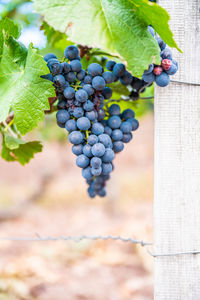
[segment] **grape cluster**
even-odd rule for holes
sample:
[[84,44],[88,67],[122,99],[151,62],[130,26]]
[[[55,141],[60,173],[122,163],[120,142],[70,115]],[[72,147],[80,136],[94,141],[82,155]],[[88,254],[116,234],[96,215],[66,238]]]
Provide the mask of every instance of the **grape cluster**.
[[154,30],[152,26],[148,27],[150,33],[156,40],[157,41],[161,51],[160,54],[161,60],[161,64],[159,65],[150,64],[148,70],[145,70],[142,77],[143,80],[148,83],[153,83],[155,80],[155,82],[158,86],[163,87],[167,86],[170,82],[170,76],[175,74],[176,73],[178,69],[178,65],[177,61],[172,58],[172,50],[166,47],[166,43],[158,36],[156,36]]
[[166,47],[166,44],[159,36],[155,35],[155,32],[152,26],[147,26],[150,33],[157,41],[160,48],[161,63],[160,65],[150,64],[148,70],[145,70],[143,74],[142,79],[132,76],[128,71],[123,71],[123,67],[121,67],[122,74],[118,73],[119,64],[115,67],[116,62],[112,61],[108,61],[106,65],[107,69],[114,72],[114,74],[117,74],[121,83],[126,86],[129,86],[131,90],[130,95],[130,99],[134,100],[138,100],[140,98],[140,94],[144,92],[146,88],[151,85],[155,82],[158,86],[163,87],[167,86],[170,82],[170,76],[175,74],[178,69],[178,65],[177,61],[172,58],[172,51]]
[[138,128],[139,124],[135,117],[134,110],[128,109],[121,113],[120,105],[112,104],[108,109],[104,107],[104,100],[112,97],[112,89],[106,85],[120,80],[121,83],[127,85],[131,83],[132,79],[132,75],[128,72],[123,64],[112,61],[108,61],[106,65],[108,71],[104,71],[102,65],[95,63],[91,63],[85,71],[82,67],[81,60],[79,56],[79,49],[75,46],[68,46],[64,51],[65,61],[60,63],[54,54],[47,54],[44,58],[51,73],[43,77],[53,82],[58,100],[58,111],[56,116],[58,126],[66,129],[69,133],[69,140],[72,145],[72,152],[77,156],[76,161],[76,165],[82,169],[82,174],[89,186],[88,191],[90,197],[94,197],[98,195],[102,197],[106,195],[105,185],[113,169],[113,161],[116,153],[121,152],[124,147],[124,143],[128,143],[132,138],[132,132]]
[[[166,86],[169,82],[169,75],[174,74],[177,70],[177,63],[172,58],[171,51],[161,39],[156,37],[161,49],[161,55],[162,61],[161,66],[151,64],[148,70],[145,71],[142,79],[134,77],[126,69],[124,64],[110,60],[106,62],[106,69],[109,71],[104,71],[103,67],[97,63],[91,63],[85,71],[82,67],[81,59],[79,55],[79,49],[75,46],[69,46],[65,49],[64,54],[65,58],[63,62],[60,62],[55,55],[50,53],[45,55],[44,59],[47,63],[50,73],[41,77],[53,82],[58,100],[56,117],[58,126],[67,130],[69,134],[69,140],[72,145],[72,152],[77,156],[76,161],[77,166],[82,169],[82,176],[85,178],[88,185],[88,194],[92,198],[98,195],[102,197],[106,195],[106,181],[110,178],[110,174],[114,167],[113,162],[115,155],[124,149],[124,143],[130,142],[132,138],[132,131],[136,131],[140,124],[135,118],[134,110],[128,109],[122,112],[119,105],[113,104],[108,108],[105,100],[112,98],[112,90],[108,85],[119,80],[122,85],[128,86],[131,90],[130,98],[135,100],[139,98],[139,94],[145,90],[145,87],[151,85],[154,81],[160,86]],[[149,32],[154,36],[154,29],[149,25]]]

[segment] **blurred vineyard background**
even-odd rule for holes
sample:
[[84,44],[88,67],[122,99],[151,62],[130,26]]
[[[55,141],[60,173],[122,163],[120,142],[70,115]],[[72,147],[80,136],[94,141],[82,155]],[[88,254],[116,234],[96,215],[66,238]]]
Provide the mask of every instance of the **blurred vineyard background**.
[[[125,236],[152,241],[153,160],[153,101],[144,99],[132,103],[140,122],[140,128],[134,135],[132,142],[126,146],[124,151],[115,159],[115,168],[108,186],[108,196],[104,199],[99,198],[91,200],[87,195],[86,186],[81,176],[80,171],[75,165],[75,158],[71,152],[71,146],[67,141],[66,132],[57,127],[54,114],[45,117],[45,122],[40,124],[39,128],[26,137],[33,138],[43,141],[44,151],[35,157],[28,166],[23,167],[16,163],[8,163],[0,159],[0,236],[6,237],[43,235],[48,236],[85,234],[90,235],[108,234]],[[67,242],[8,242],[2,241],[0,245],[0,300],[69,300],[132,300],[153,300],[153,260],[142,247],[113,241],[100,241],[92,242],[84,241],[79,243]],[[21,24],[22,32],[20,39],[26,46],[32,41],[35,47],[39,48],[42,55],[51,52],[56,53],[60,59],[64,49],[69,43],[64,35],[51,29],[33,10],[33,5],[30,1],[16,0],[11,1],[0,0],[0,17],[8,16]],[[90,60],[102,62],[102,56],[94,53]],[[144,95],[153,97],[153,88],[149,87]]]

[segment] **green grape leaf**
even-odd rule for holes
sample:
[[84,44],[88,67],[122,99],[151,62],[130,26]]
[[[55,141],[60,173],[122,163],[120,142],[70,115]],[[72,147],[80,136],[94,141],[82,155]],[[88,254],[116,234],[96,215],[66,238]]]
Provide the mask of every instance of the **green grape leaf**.
[[44,32],[47,38],[47,42],[51,45],[53,46],[59,41],[64,39],[65,41],[67,40],[67,36],[65,34],[55,30],[53,27],[49,26],[49,24],[48,23],[44,21],[41,27],[42,30],[44,30]]
[[3,35],[11,36],[11,35],[16,39],[20,36],[21,30],[20,31],[20,26],[17,24],[12,20],[8,18],[5,18],[0,20],[0,33]]
[[26,142],[17,138],[15,138],[5,133],[4,134],[3,136],[1,157],[7,161],[17,161],[21,164],[24,165],[30,161],[34,156],[34,154],[38,153],[42,151],[42,146],[39,141]]
[[10,151],[6,146],[4,141],[2,141],[2,144],[1,157],[5,160],[9,162],[17,160],[16,159],[15,157],[11,155]]
[[146,24],[147,25],[152,25],[155,30],[166,43],[171,47],[177,48],[181,53],[182,51],[178,47],[173,37],[173,34],[170,29],[168,23],[170,19],[170,17],[166,10],[157,4],[146,0],[140,1],[142,0],[129,0],[133,5],[135,12]]
[[12,35],[16,40],[19,36],[20,34],[20,26],[16,24],[12,20],[8,18],[5,18],[0,20],[0,62],[1,60],[3,50],[4,38],[4,37],[8,37],[7,38]]
[[54,96],[55,94],[53,86],[51,82],[41,78],[40,76],[48,73],[49,72],[45,62],[41,56],[37,54],[37,50],[30,45],[28,50],[20,43],[16,41],[12,36],[8,38],[4,38],[4,44],[1,62],[0,65],[0,88],[1,92],[0,99],[0,122],[5,120],[11,108],[14,112],[14,121],[17,128],[22,135],[25,134],[37,126],[38,122],[43,120],[44,115],[44,111],[49,109],[48,97]]
[[22,140],[17,138],[14,138],[14,137],[7,134],[4,134],[4,139],[5,145],[7,148],[11,150],[19,148],[19,147],[21,144],[25,144],[26,143]]
[[156,64],[160,63],[159,47],[156,41],[150,34],[145,23],[134,11],[134,6],[131,1],[123,0],[80,0],[35,0],[35,9],[44,16],[45,21],[56,30],[67,34],[70,40],[76,43],[100,48],[114,55],[118,55],[127,64],[127,68],[131,71],[134,76],[141,76],[143,72],[153,60]]

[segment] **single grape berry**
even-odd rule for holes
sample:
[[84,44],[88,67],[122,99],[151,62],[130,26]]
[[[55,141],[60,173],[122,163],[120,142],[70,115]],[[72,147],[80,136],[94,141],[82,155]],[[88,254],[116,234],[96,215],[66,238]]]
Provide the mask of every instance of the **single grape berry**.
[[98,91],[102,91],[104,89],[106,84],[104,78],[100,76],[95,76],[92,81],[92,87]]
[[75,92],[74,88],[70,87],[66,87],[68,88],[65,88],[63,93],[66,99],[70,99],[74,98]]
[[97,122],[93,124],[92,127],[92,133],[96,135],[99,135],[104,133],[104,127],[101,123]]
[[100,167],[98,168],[91,168],[91,173],[95,176],[99,176],[102,172],[102,168]]
[[57,87],[61,87],[65,85],[65,80],[64,76],[59,74],[60,75],[56,75],[53,80],[55,86]]
[[73,144],[75,145],[80,144],[83,142],[83,136],[81,132],[79,131],[74,131],[70,133],[69,136],[69,141]]
[[53,59],[49,59],[47,63],[47,67],[49,68],[50,72],[54,74],[55,75],[57,75],[61,73],[62,71],[62,66],[60,62],[56,59],[52,58]]
[[82,175],[86,180],[90,180],[93,176],[91,172],[91,168],[89,167],[86,168],[82,170]]
[[[133,90],[130,95],[130,98],[133,100],[138,100],[140,97],[139,92]],[[141,91],[142,92],[144,92],[145,89]]]
[[128,109],[124,110],[122,114],[122,118],[125,120],[132,118],[136,117],[135,116],[135,112],[131,109]]
[[108,62],[107,60],[106,67],[109,71],[113,71],[113,68],[116,63],[115,61],[111,60],[109,60]]
[[160,66],[155,66],[153,71],[156,76],[160,75],[163,71],[162,67]]
[[148,74],[143,74],[142,77],[145,82],[150,83],[151,83],[155,81],[155,75],[153,72]]
[[62,63],[61,63],[64,75],[65,74],[66,74],[70,72],[71,71],[71,67],[70,64],[66,63],[68,62],[64,62]]
[[71,71],[65,75],[65,79],[70,83],[72,83],[76,81],[76,76],[74,72]]
[[80,89],[75,93],[75,97],[77,101],[82,103],[86,102],[87,98],[88,100],[88,95],[86,91],[82,89]]
[[[123,136],[123,132],[119,129],[114,129],[112,132],[111,137],[113,140],[114,141],[118,141],[122,140]],[[131,128],[132,130],[132,125]]]
[[73,111],[73,115],[75,118],[79,118],[83,116],[84,114],[84,112],[82,108],[80,107],[75,107]]
[[160,54],[162,59],[168,59],[172,60],[172,52],[169,48],[165,48],[161,53],[162,54]]
[[170,81],[169,75],[167,73],[163,72],[163,73],[160,74],[162,75],[156,76],[156,80],[155,80],[157,85],[161,87],[164,87],[168,85]]
[[169,70],[172,64],[172,60],[168,59],[163,59],[161,65],[162,63],[162,67],[165,71]]
[[128,118],[127,122],[130,122],[132,127],[133,132],[134,131],[138,129],[139,125],[138,119],[137,121],[134,117],[129,119]]
[[83,152],[83,145],[81,144],[77,144],[79,145],[74,145],[72,146],[72,150],[73,154],[77,155],[77,156],[82,154]]
[[72,119],[71,119],[67,121],[65,125],[66,130],[70,132],[77,130],[77,128],[76,121]]
[[82,154],[78,156],[76,160],[76,165],[81,168],[85,168],[89,165],[90,159],[86,156],[83,154]]
[[154,68],[154,64],[150,64],[147,70],[144,71],[145,76],[146,75],[152,73],[152,72]]
[[104,155],[102,157],[102,161],[105,162],[109,162],[113,161],[113,160],[115,156],[115,154],[113,150],[109,148],[108,147],[105,151]]
[[177,65],[176,65],[172,63],[171,67],[169,68],[170,69],[165,72],[169,75],[173,75],[177,72],[178,68]]
[[65,49],[64,54],[67,59],[72,60],[78,58],[79,54],[79,50],[76,46],[70,45],[72,46],[69,46]]
[[101,197],[105,197],[106,195],[106,190],[103,188],[98,191],[98,195]]
[[78,72],[76,76],[78,80],[82,81],[85,77],[86,75],[86,71],[84,70],[82,70]]
[[100,157],[104,155],[105,154],[105,150],[106,150],[104,145],[101,143],[97,143],[92,146],[92,150],[91,150],[93,155],[97,157]]
[[91,84],[92,82],[92,76],[88,75],[86,75],[84,79],[84,83],[87,84]]
[[91,150],[92,146],[91,148],[91,145],[87,144],[85,146],[84,144],[83,150],[83,154],[90,158],[93,156]]
[[141,80],[135,77],[133,77],[133,79],[131,83],[131,86],[134,90],[139,91],[143,86],[143,80]]
[[129,143],[131,141],[132,137],[132,133],[124,133],[123,135],[122,142],[125,143]]
[[94,90],[91,84],[85,84],[84,83],[83,88],[87,93],[89,97],[90,96],[94,94]]
[[178,62],[174,59],[172,59],[172,63],[177,66],[178,69]]
[[66,101],[62,100],[60,100],[57,105],[58,110],[64,109],[63,110],[66,108]]
[[85,115],[90,121],[95,121],[97,118],[97,112],[93,110],[92,111],[86,112]]
[[93,157],[90,162],[92,168],[96,169],[100,167],[102,163],[102,160],[98,157]]
[[120,130],[124,133],[130,133],[132,131],[132,127],[130,122],[126,121],[122,123],[120,127]]
[[90,197],[90,198],[94,198],[96,196],[96,192],[89,187],[88,189],[88,193]]
[[60,124],[57,120],[57,125],[61,128],[65,128],[65,124],[61,123]]
[[99,142],[101,142],[107,149],[107,147],[111,147],[112,145],[112,141],[109,135],[108,135],[104,133],[102,135],[101,133],[98,137]]
[[95,134],[91,134],[90,136],[89,134],[88,140],[88,144],[92,146],[98,142],[98,138]]
[[113,129],[115,129],[119,128],[121,124],[121,120],[119,116],[111,116],[108,120],[108,126]]
[[121,112],[120,106],[116,104],[112,104],[109,108],[109,114],[112,115],[119,115]]
[[103,75],[102,75],[106,83],[109,84],[113,82],[114,82],[114,80],[115,78],[113,73],[111,72],[104,72]]
[[166,48],[166,44],[160,37],[156,37],[156,39],[158,43],[161,50],[161,51],[165,49]]
[[80,130],[84,130],[84,131],[89,129],[91,125],[90,120],[86,117],[82,117],[78,119],[77,122],[77,126]]
[[94,77],[95,76],[101,75],[99,76],[101,76],[103,72],[103,70],[102,66],[97,63],[93,63],[89,65],[88,68],[88,74]]
[[110,163],[103,163],[102,166],[102,174],[106,175],[107,174],[111,173],[112,171],[112,164]]
[[92,111],[94,107],[94,103],[89,100],[87,100],[83,105],[83,107],[86,112],[91,111]]
[[56,55],[52,54],[53,53],[49,53],[44,56],[44,59],[47,63],[48,60],[53,58],[57,59]]
[[56,115],[57,121],[58,122],[64,124],[68,121],[70,117],[69,113],[65,110],[59,110]]
[[113,143],[113,151],[116,153],[120,152],[124,149],[124,145],[122,141],[117,141]]
[[133,76],[127,71],[125,71],[124,75],[120,77],[120,80],[121,84],[126,85],[124,86],[130,85],[133,79]]
[[116,76],[120,77],[124,75],[126,70],[125,67],[125,65],[121,63],[118,63],[114,65],[113,72]]
[[70,63],[71,68],[73,72],[80,72],[82,69],[82,65],[80,61],[76,59],[74,61],[73,59]]
[[[103,109],[99,109],[99,111],[98,111],[98,121],[103,121],[105,117],[105,113]],[[101,122],[102,123],[102,122]],[[103,125],[103,124],[102,124]]]
[[105,99],[110,99],[112,96],[112,89],[109,87],[105,87],[102,92],[102,96],[103,95]]

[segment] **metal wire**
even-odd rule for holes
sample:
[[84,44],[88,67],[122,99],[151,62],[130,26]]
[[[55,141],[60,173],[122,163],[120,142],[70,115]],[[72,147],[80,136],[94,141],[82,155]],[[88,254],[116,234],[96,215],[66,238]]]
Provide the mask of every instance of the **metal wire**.
[[200,83],[190,82],[183,81],[175,80],[170,79],[170,82],[182,84],[189,85],[200,86]]
[[71,236],[54,236],[56,237],[48,236],[42,236],[39,234],[37,232],[35,237],[0,237],[0,241],[14,241],[12,242],[20,241],[25,242],[44,241],[72,241],[77,243],[82,241],[85,240],[90,240],[94,241],[99,240],[107,240],[120,241],[124,243],[130,242],[128,243],[138,244],[146,249],[147,253],[151,256],[155,258],[157,257],[187,255],[195,255],[200,254],[200,250],[183,251],[172,253],[153,253],[149,250],[149,246],[153,246],[153,243],[144,241],[142,240],[137,240],[130,237],[126,237],[109,235],[99,235],[95,236],[91,235]]
[[83,240],[118,240],[124,242],[124,243],[129,242],[135,244],[140,244],[141,246],[152,245],[152,243],[146,242],[145,242],[142,240],[137,240],[130,237],[115,236],[109,235],[101,235],[93,236],[89,235],[73,236],[59,236],[55,237],[47,236],[42,236],[37,233],[35,237],[0,237],[0,241],[70,241],[79,242]]

